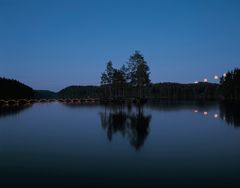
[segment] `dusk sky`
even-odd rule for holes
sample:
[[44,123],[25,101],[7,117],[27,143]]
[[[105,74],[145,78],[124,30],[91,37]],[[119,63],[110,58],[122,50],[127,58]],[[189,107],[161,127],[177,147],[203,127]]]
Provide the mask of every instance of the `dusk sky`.
[[104,71],[106,63],[111,59],[115,67],[119,67],[128,61],[130,55],[136,50],[141,51],[150,67],[152,82],[174,82],[189,83],[206,78],[213,82],[213,75],[221,75],[226,71],[240,66],[240,0],[164,0],[68,0],[64,1],[56,0],[0,0],[0,77],[14,78],[29,85],[35,89],[48,89],[56,91],[70,85],[100,85],[100,74]]

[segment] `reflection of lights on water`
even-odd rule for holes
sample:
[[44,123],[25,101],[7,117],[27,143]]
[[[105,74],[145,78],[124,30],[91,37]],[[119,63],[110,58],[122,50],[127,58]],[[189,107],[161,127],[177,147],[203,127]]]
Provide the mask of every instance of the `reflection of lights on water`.
[[218,80],[219,78],[216,74],[214,77],[215,80]]
[[208,82],[208,79],[206,78],[205,77],[204,82]]
[[[206,111],[202,112],[200,110],[200,112],[196,109],[192,111],[195,113],[199,113],[197,112],[204,114],[202,115],[207,116],[210,114]],[[218,119],[219,118],[219,114],[218,113],[214,113],[216,114],[213,114],[213,118]],[[224,115],[223,118],[224,122],[226,118],[225,117]]]

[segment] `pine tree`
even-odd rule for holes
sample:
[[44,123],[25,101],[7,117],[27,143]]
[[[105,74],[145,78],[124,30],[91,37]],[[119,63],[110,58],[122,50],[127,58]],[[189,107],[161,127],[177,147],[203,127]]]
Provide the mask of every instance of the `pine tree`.
[[135,51],[135,53],[131,56],[130,57],[128,64],[128,69],[127,67],[128,72],[128,76],[130,79],[130,84],[138,89],[138,96],[140,99],[144,97],[144,92],[143,94],[144,87],[151,83],[150,82],[149,76],[150,74],[149,68],[146,61],[145,61],[144,57],[139,51]]

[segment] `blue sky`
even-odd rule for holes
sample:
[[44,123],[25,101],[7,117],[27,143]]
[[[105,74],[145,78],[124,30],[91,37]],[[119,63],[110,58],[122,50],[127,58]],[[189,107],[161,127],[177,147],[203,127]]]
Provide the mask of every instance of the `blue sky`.
[[115,66],[119,67],[128,60],[129,56],[136,50],[141,50],[150,66],[152,82],[163,82],[167,81],[174,82],[188,83],[207,78],[212,82],[214,74],[221,75],[226,71],[240,66],[240,1],[236,0],[143,0],[27,0],[0,0],[0,76],[17,79],[31,86],[35,89],[49,89],[57,91],[69,85],[84,85],[99,84],[100,73],[104,71],[106,62],[111,59]]

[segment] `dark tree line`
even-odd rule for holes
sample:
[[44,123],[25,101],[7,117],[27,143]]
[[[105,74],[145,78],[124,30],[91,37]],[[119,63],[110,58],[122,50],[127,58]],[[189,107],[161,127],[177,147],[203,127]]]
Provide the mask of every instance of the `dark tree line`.
[[97,98],[99,97],[100,89],[98,86],[70,86],[64,89],[63,89],[57,93],[56,93],[55,97],[62,98],[89,98],[89,97],[93,98]]
[[222,76],[220,82],[223,95],[225,100],[235,100],[240,101],[240,69],[238,68],[237,68],[232,71],[227,72],[223,77]]
[[[167,83],[159,83],[157,84],[151,84],[144,86],[142,90],[142,94],[145,98],[154,100],[163,99],[191,100],[213,100],[220,99],[221,95],[220,88],[218,84],[205,83],[191,84]],[[38,98],[47,98],[45,99],[52,98],[98,98],[105,97],[109,98],[112,97],[113,99],[130,98],[138,97],[139,95],[138,91],[139,91],[137,87],[132,86],[128,83],[124,82],[117,82],[115,77],[112,84],[107,84],[100,86],[102,87],[96,86],[71,86],[64,89],[57,93],[53,93],[48,91],[35,91],[35,97]]]
[[144,57],[139,51],[135,51],[135,53],[134,54],[130,56],[129,60],[126,65],[123,65],[120,69],[114,68],[112,63],[110,60],[107,64],[106,69],[102,74],[101,79],[101,85],[103,97],[115,99],[116,98],[123,98],[127,97],[144,98],[144,88],[151,83],[149,77],[150,73],[149,68],[146,61],[145,61]]
[[205,83],[191,84],[165,83],[151,84],[149,76],[150,75],[150,71],[146,61],[145,60],[143,55],[137,50],[133,55],[131,55],[127,63],[128,64],[123,65],[120,69],[114,68],[112,63],[110,60],[107,64],[106,69],[102,74],[101,79],[101,87],[102,91],[100,97],[113,99],[130,98],[135,98],[142,99],[146,98],[151,99],[169,99],[192,100],[198,99],[205,100],[210,100],[217,99],[221,98],[221,93],[218,84]]
[[113,64],[110,60],[107,64],[106,69],[102,74],[101,79],[101,86],[70,86],[56,93],[48,91],[35,91],[30,87],[16,80],[3,78],[0,78],[0,99],[6,99],[37,98],[96,98],[124,100],[129,98],[142,99],[169,99],[190,100],[194,100],[198,99],[203,100],[216,100],[220,99],[236,101],[240,101],[240,69],[238,68],[225,74],[220,80],[220,84],[205,83],[191,84],[165,83],[151,84],[149,77],[150,71],[146,61],[145,61],[144,57],[140,52],[136,51],[129,59],[128,62],[119,68],[113,67]]
[[16,80],[3,78],[0,78],[0,99],[19,99],[28,98],[26,99],[33,98],[34,96],[34,92],[32,88]]
[[147,97],[153,99],[170,99],[189,100],[211,100],[220,99],[220,94],[219,85],[217,84],[206,83],[190,84],[169,83],[160,83],[158,84],[154,84],[150,86],[150,87],[146,89]]

